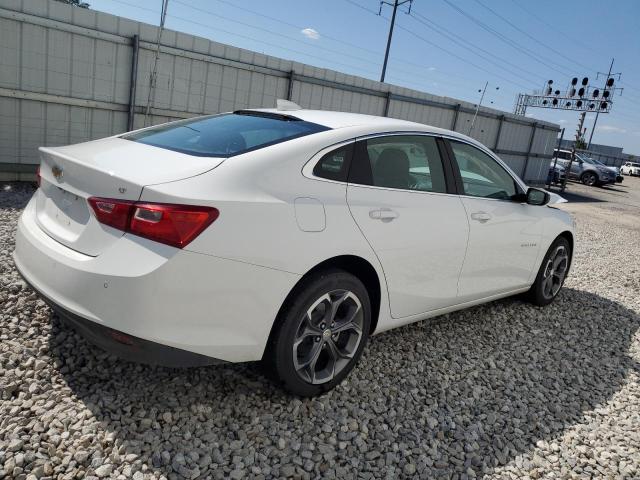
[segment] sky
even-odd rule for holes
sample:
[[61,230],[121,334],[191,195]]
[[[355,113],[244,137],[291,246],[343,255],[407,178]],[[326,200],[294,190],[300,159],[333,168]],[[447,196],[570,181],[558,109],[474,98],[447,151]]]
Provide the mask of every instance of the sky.
[[[482,105],[512,112],[517,94],[543,89],[549,79],[554,81],[554,87],[564,91],[573,77],[589,77],[591,85],[602,86],[614,57],[613,73],[623,73],[615,85],[624,89],[615,93],[611,112],[599,116],[592,143],[622,146],[625,152],[640,155],[640,35],[637,24],[640,17],[640,0],[605,2],[590,0],[413,0],[411,12],[407,13],[409,3],[399,6],[385,81],[393,84],[477,103],[486,81],[489,85]],[[383,62],[392,8],[385,4],[379,16],[379,0],[169,0],[165,27],[271,55],[379,80]],[[162,0],[87,0],[93,9],[158,25]],[[529,108],[526,116],[557,123],[566,129],[565,138],[573,138],[580,112]],[[595,113],[588,113],[585,124],[588,138],[592,131]]]

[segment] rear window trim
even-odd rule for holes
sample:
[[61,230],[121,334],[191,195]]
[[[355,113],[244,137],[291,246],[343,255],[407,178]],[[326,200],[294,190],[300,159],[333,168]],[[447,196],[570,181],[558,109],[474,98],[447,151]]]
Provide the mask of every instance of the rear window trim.
[[[262,115],[269,112],[263,112],[247,110],[239,110],[239,111],[193,117],[193,119],[201,119],[226,116],[234,114],[239,115],[255,116],[264,117],[285,122],[301,121],[319,128],[312,132],[304,132],[284,138],[265,143],[227,155],[219,155],[207,153],[201,153],[190,150],[177,147],[161,146],[143,142],[139,142],[135,139],[127,137],[137,132],[126,132],[117,138],[130,141],[144,145],[165,150],[173,151],[187,155],[198,157],[217,158],[229,158],[241,155],[299,138],[331,130],[332,128],[319,124],[305,121],[296,117],[286,115],[274,114],[285,118],[279,118],[269,115]],[[140,132],[147,130],[143,128]]]

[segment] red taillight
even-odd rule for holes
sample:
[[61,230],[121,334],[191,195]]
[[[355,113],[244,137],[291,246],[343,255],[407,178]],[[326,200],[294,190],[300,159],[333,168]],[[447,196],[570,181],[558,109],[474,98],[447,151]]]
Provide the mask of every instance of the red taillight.
[[130,233],[179,248],[183,248],[195,238],[206,228],[218,218],[220,212],[213,207],[125,201],[112,199],[92,197],[88,200],[99,222],[126,232]]
[[88,200],[95,213],[96,217],[100,223],[107,225],[120,230],[126,231],[129,225],[129,218],[134,202],[93,197],[90,197]]

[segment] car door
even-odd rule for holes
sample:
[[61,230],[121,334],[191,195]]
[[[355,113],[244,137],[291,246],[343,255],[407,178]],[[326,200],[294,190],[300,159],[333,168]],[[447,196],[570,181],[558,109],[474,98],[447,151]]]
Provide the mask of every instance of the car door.
[[440,155],[445,143],[433,136],[413,134],[409,135],[389,135],[360,139],[356,141],[347,190],[347,200],[352,216],[379,259],[383,269],[388,289],[391,313],[394,318],[405,317],[456,304],[457,285],[464,258],[468,232],[468,221],[460,198],[453,194],[453,175],[449,165],[444,165]]
[[483,298],[517,289],[529,285],[540,247],[542,232],[542,212],[539,207],[522,203],[521,194],[525,193],[520,185],[501,163],[487,153],[468,143],[451,140],[448,145],[461,196],[469,221],[469,235],[467,251],[459,282],[459,301],[463,302]]

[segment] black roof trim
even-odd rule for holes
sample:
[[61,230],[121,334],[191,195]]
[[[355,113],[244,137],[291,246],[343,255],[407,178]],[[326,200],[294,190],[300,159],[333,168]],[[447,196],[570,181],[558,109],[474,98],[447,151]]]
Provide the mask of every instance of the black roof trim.
[[255,116],[260,117],[269,118],[277,120],[286,121],[303,121],[299,118],[291,115],[282,114],[273,112],[269,112],[252,110],[237,110],[232,113],[239,115]]

